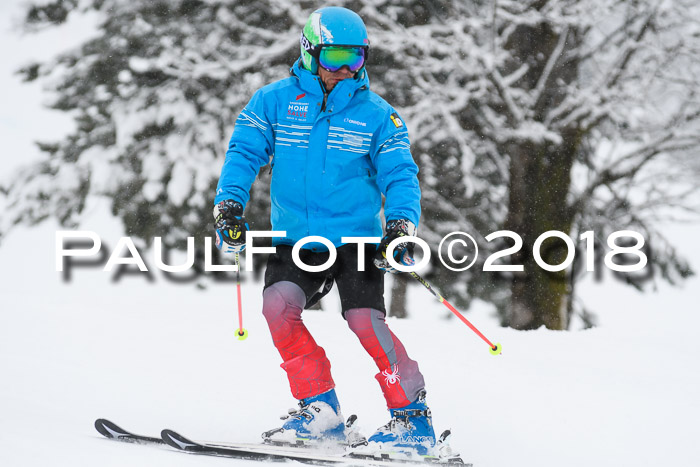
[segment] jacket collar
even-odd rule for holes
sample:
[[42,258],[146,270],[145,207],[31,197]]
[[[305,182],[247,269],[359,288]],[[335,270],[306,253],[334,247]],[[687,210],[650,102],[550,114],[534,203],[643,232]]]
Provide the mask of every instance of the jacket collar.
[[[369,78],[366,69],[362,68],[355,79],[347,79],[342,81],[337,84],[328,96],[327,109],[331,111],[339,111],[346,106],[358,90],[364,88],[369,90]],[[320,81],[320,77],[303,68],[301,58],[290,68],[290,73],[298,78],[299,84],[303,91],[313,94],[323,94],[323,89]]]

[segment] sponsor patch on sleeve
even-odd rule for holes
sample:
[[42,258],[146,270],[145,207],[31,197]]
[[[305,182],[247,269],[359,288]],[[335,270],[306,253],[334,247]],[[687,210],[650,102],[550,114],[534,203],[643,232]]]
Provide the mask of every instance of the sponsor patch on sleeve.
[[392,113],[390,117],[390,118],[394,125],[398,128],[402,127],[404,125],[397,113]]

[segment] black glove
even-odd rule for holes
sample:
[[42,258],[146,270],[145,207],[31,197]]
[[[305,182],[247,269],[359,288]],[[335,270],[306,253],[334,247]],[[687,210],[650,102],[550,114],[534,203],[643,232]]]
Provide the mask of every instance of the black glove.
[[240,202],[229,199],[220,202],[215,205],[213,214],[215,219],[216,237],[216,245],[223,253],[239,253],[245,249],[246,233],[249,228],[247,223],[243,215],[243,208]]
[[[389,220],[386,224],[386,232],[378,248],[374,258],[374,264],[379,269],[393,273],[398,273],[400,272],[391,265],[386,257],[386,252],[388,244],[397,238],[404,236],[414,236],[416,229],[414,224],[410,221],[406,219],[400,219],[396,220]],[[393,258],[396,263],[407,266],[415,264],[413,257],[414,245],[413,241],[412,242],[399,243],[393,250]]]

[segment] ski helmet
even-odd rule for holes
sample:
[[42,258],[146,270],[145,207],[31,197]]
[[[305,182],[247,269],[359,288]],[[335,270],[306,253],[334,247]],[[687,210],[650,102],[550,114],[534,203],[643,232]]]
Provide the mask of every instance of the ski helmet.
[[359,15],[348,9],[341,7],[326,7],[314,11],[309,17],[305,26],[302,31],[300,41],[300,47],[303,66],[314,74],[318,71],[318,60],[321,49],[325,46],[346,47],[361,47],[364,52],[364,61],[366,62],[369,46],[367,31],[363,21]]

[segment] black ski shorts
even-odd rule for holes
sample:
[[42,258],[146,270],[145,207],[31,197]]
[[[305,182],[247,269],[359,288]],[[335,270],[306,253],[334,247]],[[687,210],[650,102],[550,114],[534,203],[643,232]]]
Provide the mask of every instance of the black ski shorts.
[[[343,314],[347,309],[360,308],[374,308],[385,313],[384,296],[384,272],[374,266],[373,257],[376,251],[376,245],[370,244],[364,245],[365,254],[364,271],[358,271],[358,244],[347,244],[336,248],[337,258],[331,267],[321,272],[309,272],[297,267],[292,258],[292,245],[277,245],[275,254],[269,256],[265,273],[265,289],[278,281],[289,281],[295,283],[304,291],[307,301],[305,308],[308,308],[314,304],[332,288],[333,282],[337,283]],[[329,252],[315,252],[302,248],[299,255],[302,262],[310,266],[317,266],[325,263],[329,257]]]

